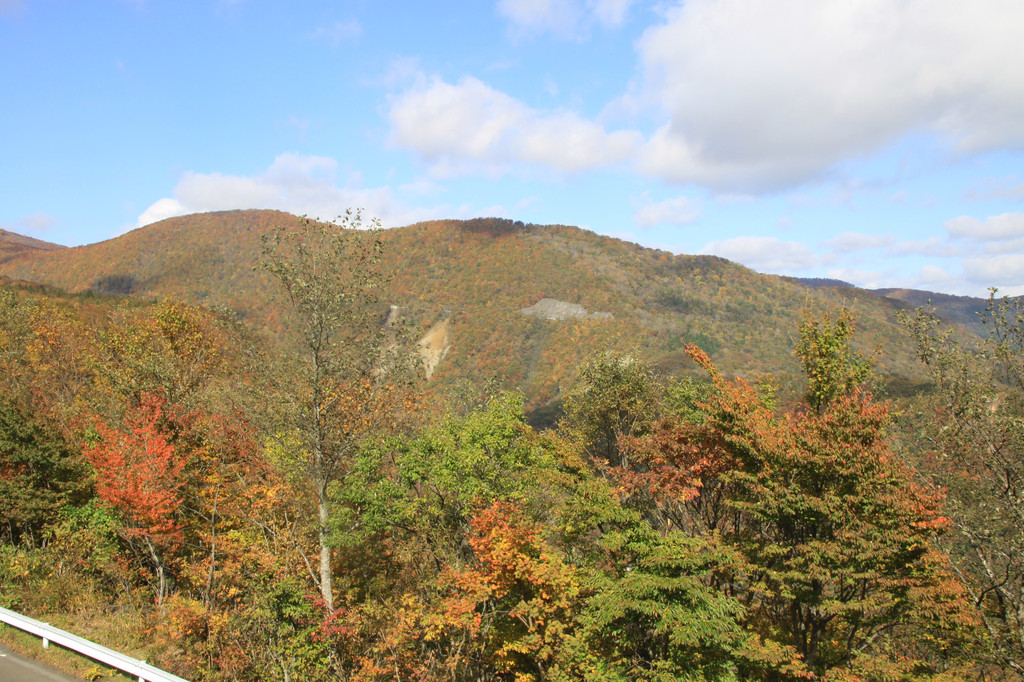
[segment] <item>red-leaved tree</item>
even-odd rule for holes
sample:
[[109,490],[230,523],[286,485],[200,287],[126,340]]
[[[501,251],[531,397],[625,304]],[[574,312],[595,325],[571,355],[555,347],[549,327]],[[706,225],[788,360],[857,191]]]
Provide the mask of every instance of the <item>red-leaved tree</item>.
[[123,427],[115,428],[100,421],[96,422],[97,443],[85,448],[85,453],[97,473],[96,490],[100,498],[124,518],[123,537],[131,543],[141,543],[153,564],[156,581],[156,603],[162,604],[169,591],[167,567],[164,555],[180,541],[181,533],[177,512],[181,504],[182,471],[191,453],[185,449],[175,447],[171,440],[166,401],[159,395],[145,393],[139,406],[130,411]]

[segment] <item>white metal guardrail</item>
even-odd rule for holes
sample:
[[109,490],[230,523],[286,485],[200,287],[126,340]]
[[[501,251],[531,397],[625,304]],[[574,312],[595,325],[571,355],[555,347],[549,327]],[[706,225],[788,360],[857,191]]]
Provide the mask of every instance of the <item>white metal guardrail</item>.
[[135,659],[34,619],[22,615],[10,610],[0,607],[0,621],[41,638],[43,647],[52,642],[97,661],[111,666],[129,674],[138,676],[139,682],[189,682],[182,678],[166,672],[147,664],[141,660]]

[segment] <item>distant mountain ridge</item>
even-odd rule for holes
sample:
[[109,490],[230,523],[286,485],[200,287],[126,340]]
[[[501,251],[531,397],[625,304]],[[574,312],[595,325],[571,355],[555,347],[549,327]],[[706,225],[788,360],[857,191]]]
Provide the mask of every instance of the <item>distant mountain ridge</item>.
[[10,260],[26,253],[37,251],[50,251],[63,249],[67,247],[22,235],[0,228],[0,263]]
[[856,287],[852,283],[841,280],[830,278],[818,278],[792,277],[791,279],[807,286],[816,288],[823,287]]
[[[922,290],[899,288],[880,288],[866,290],[886,298],[906,304],[911,308],[925,307],[935,311],[936,315],[946,320],[963,326],[980,335],[985,335],[988,329],[982,321],[988,304],[988,298],[953,295]],[[830,278],[794,278],[793,280],[813,288],[829,287],[844,288],[857,288],[852,283]]]
[[[386,267],[394,275],[386,297],[431,341],[433,383],[450,387],[494,377],[506,386],[523,390],[534,407],[557,401],[587,355],[609,348],[638,353],[667,373],[696,372],[682,351],[685,344],[695,343],[710,352],[723,371],[752,377],[762,373],[778,374],[784,382],[800,373],[792,351],[803,312],[851,308],[861,329],[856,342],[865,350],[882,346],[881,370],[910,384],[923,380],[908,333],[894,319],[902,303],[851,287],[811,288],[792,279],[760,274],[719,257],[675,255],[563,225],[535,225],[498,218],[439,220],[387,230]],[[259,236],[278,226],[296,225],[300,218],[279,211],[249,210],[198,214],[165,220],[97,244],[57,250],[28,250],[0,264],[0,276],[45,284],[65,290],[152,297],[168,296],[233,310],[254,329],[280,329],[282,312],[274,283],[253,268],[260,256]],[[527,315],[540,302],[543,308],[587,314]]]

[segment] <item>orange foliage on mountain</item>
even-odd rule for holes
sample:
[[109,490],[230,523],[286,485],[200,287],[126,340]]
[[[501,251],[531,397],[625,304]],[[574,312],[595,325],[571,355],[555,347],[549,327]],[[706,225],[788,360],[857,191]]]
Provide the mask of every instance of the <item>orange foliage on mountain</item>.
[[[675,255],[566,226],[525,224],[495,217],[463,221],[442,220],[385,230],[384,268],[394,276],[386,298],[414,329],[422,330],[443,319],[449,320],[449,349],[432,380],[442,393],[462,384],[496,378],[503,387],[525,390],[533,408],[556,401],[573,380],[582,359],[602,349],[637,350],[643,358],[673,375],[695,371],[683,352],[684,343],[698,344],[728,371],[781,373],[784,384],[795,386],[798,368],[789,353],[790,335],[806,305],[824,309],[845,300],[863,322],[863,343],[868,346],[886,345],[883,368],[916,381],[920,375],[907,334],[894,322],[895,304],[858,289],[810,289],[782,278],[760,274],[713,256]],[[265,273],[255,272],[260,236],[280,226],[295,227],[298,217],[277,211],[249,210],[198,214],[171,219],[143,227],[106,242],[49,253],[26,254],[0,266],[0,276],[52,285],[70,291],[94,291],[133,296],[167,296],[232,310],[252,328],[280,333],[282,302],[267,294],[272,288]],[[610,313],[612,318],[538,319],[518,312],[546,297],[584,306],[591,313]]]

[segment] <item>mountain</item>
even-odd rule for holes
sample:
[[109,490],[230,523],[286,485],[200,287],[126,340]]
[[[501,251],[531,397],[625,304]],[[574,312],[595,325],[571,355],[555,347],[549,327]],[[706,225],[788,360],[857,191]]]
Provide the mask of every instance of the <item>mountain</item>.
[[[855,288],[810,288],[786,278],[760,274],[718,257],[674,255],[568,226],[523,224],[501,218],[430,221],[387,231],[386,265],[393,275],[388,298],[424,336],[435,384],[456,390],[494,377],[502,385],[524,389],[533,407],[556,403],[586,357],[607,347],[640,354],[663,371],[676,374],[696,371],[683,352],[684,343],[695,343],[709,352],[724,372],[751,377],[767,372],[780,376],[784,388],[795,389],[799,368],[792,352],[804,310],[833,311],[844,305],[852,309],[860,327],[856,342],[863,351],[881,347],[880,368],[896,382],[910,387],[923,380],[910,337],[894,318],[901,303]],[[281,323],[275,285],[265,274],[253,270],[260,254],[259,237],[276,226],[297,224],[299,217],[275,211],[251,210],[198,214],[165,220],[98,244],[57,250],[28,250],[0,263],[0,276],[40,283],[66,290],[150,297],[168,296],[232,310],[253,328],[278,332]]]
[[961,296],[911,289],[886,288],[873,290],[881,296],[904,303],[910,308],[924,307],[935,310],[936,314],[943,319],[963,326],[982,336],[987,336],[991,329],[982,322],[988,305],[988,299],[975,297]]
[[36,239],[5,230],[0,228],[0,264],[24,254],[39,251],[51,251],[67,248],[60,245]]
[[810,287],[816,288],[825,287],[854,287],[855,285],[846,281],[830,278],[816,278],[794,277],[790,279]]
[[[903,307],[910,309],[924,307],[942,319],[962,326],[981,336],[986,336],[990,329],[983,321],[988,304],[988,299],[975,297],[953,295],[914,289],[890,288],[880,288],[867,290],[878,295],[897,302]],[[791,280],[812,288],[832,287],[837,288],[856,288],[853,284],[840,280],[825,278],[795,278]]]

